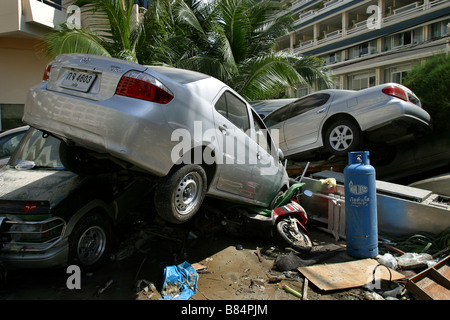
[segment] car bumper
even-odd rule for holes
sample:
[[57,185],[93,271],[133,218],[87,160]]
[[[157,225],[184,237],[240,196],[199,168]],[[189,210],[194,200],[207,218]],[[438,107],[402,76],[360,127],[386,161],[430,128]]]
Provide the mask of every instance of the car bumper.
[[63,267],[67,264],[69,251],[68,243],[65,241],[54,247],[43,252],[0,252],[0,262],[5,268],[13,270],[14,269],[34,269]]
[[126,161],[155,175],[160,176],[166,175],[173,165],[171,158],[171,152],[177,141],[171,141],[172,129],[167,123],[162,109],[164,106],[135,99],[115,95],[109,99],[97,101],[47,90],[46,84],[44,83],[30,89],[24,112],[23,121],[36,128],[53,134],[58,137],[71,140],[76,144],[100,153],[107,153],[119,159]]
[[417,135],[420,135],[430,131],[432,127],[431,117],[425,110],[410,103],[401,101],[399,99],[395,99],[381,105],[375,106],[355,116],[362,131],[365,131],[370,141],[381,141],[390,143],[394,143],[411,140]]

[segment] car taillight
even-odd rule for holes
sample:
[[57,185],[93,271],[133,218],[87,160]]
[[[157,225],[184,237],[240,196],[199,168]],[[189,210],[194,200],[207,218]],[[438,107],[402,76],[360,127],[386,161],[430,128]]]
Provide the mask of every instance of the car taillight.
[[48,64],[44,72],[43,79],[45,81],[49,80],[51,68],[52,68],[52,65],[49,64],[49,66]]
[[118,85],[115,94],[150,101],[162,104],[167,104],[173,99],[173,95],[168,88],[155,78],[145,73],[136,71],[130,71],[123,75]]
[[405,101],[408,101],[407,96],[404,90],[399,87],[392,85],[382,89],[382,92],[388,95],[399,98]]

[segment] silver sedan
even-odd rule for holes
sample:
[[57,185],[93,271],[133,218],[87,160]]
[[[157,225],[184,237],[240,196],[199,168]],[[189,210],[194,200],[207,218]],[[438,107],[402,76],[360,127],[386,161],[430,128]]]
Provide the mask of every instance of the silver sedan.
[[[431,126],[431,117],[422,107],[420,101],[412,91],[404,86],[394,83],[388,83],[358,91],[333,89],[319,91],[293,101],[286,99],[286,103],[282,106],[272,107],[272,111],[263,120],[270,129],[278,129],[279,135],[279,146],[287,158],[294,158],[312,150],[325,149],[333,155],[344,156],[350,151],[360,148],[364,140],[376,143],[384,143],[393,144],[414,139],[414,137],[430,130]],[[274,100],[251,102],[255,109],[267,112],[267,106],[275,105]]]
[[159,66],[146,66],[106,57],[82,54],[65,54],[57,57],[47,68],[44,75],[44,81],[31,89],[26,103],[23,120],[30,125],[64,140],[60,149],[61,160],[68,169],[78,173],[94,173],[119,166],[142,172],[159,178],[155,193],[155,204],[158,213],[167,220],[176,223],[182,223],[191,218],[199,208],[205,195],[242,203],[268,207],[280,192],[287,189],[289,184],[287,173],[280,160],[282,156],[261,119],[245,100],[224,83],[207,75],[191,71]]

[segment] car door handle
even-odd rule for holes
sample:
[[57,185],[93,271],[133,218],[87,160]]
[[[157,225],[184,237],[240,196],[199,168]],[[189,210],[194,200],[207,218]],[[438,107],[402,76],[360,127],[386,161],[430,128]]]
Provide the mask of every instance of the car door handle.
[[262,159],[261,153],[259,152],[257,152],[257,159],[260,160]]
[[226,125],[224,123],[223,125],[219,125],[219,129],[224,135],[228,135],[228,129]]
[[326,108],[327,107],[323,108],[317,111],[316,114],[319,114],[324,112],[328,109]]

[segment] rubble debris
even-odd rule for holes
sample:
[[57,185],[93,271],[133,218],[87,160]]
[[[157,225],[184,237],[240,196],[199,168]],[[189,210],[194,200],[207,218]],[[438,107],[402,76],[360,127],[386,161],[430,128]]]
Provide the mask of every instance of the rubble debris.
[[263,260],[261,256],[260,250],[258,246],[256,249],[255,255],[256,254],[260,263],[261,262],[263,261]]
[[164,273],[163,290],[161,291],[162,299],[160,300],[188,300],[197,292],[197,288],[198,274],[194,268],[187,262],[174,266],[170,266],[165,268]]
[[291,294],[301,299],[302,299],[302,294],[286,285],[282,285],[281,288],[282,289],[286,291],[286,292]]
[[404,269],[411,269],[427,267],[431,267],[436,264],[439,260],[433,258],[430,254],[424,253],[419,253],[409,252],[404,254],[397,258],[399,268]]
[[314,250],[307,254],[301,255],[295,253],[291,251],[288,255],[278,255],[275,260],[273,267],[274,270],[281,271],[285,271],[294,270],[300,267],[313,265],[330,258],[340,253],[346,251],[344,247],[334,244],[328,244],[321,246],[315,246]]
[[112,278],[111,280],[108,281],[102,288],[97,291],[98,296],[99,295],[105,292],[110,286],[113,282]]
[[385,253],[384,255],[378,255],[376,258],[379,263],[390,268],[390,269],[397,270],[398,266],[398,263],[396,259],[393,255],[389,253]]
[[310,281],[306,278],[305,277],[304,281],[302,297],[302,300],[307,300],[307,294],[309,282]]
[[[326,264],[303,267],[299,267],[298,271],[304,275],[308,280],[316,285],[320,289],[325,291],[346,289],[364,286],[373,281],[374,277],[374,269],[380,264],[374,259],[368,258],[366,259],[358,260],[340,263]],[[394,281],[404,279],[404,275],[394,270],[387,271],[386,268],[378,268],[376,275],[376,280],[375,287],[382,280],[390,280]]]
[[411,278],[407,282],[406,287],[412,294],[420,299],[427,300],[450,300],[450,256],[447,256],[446,258],[440,261],[440,262]]

